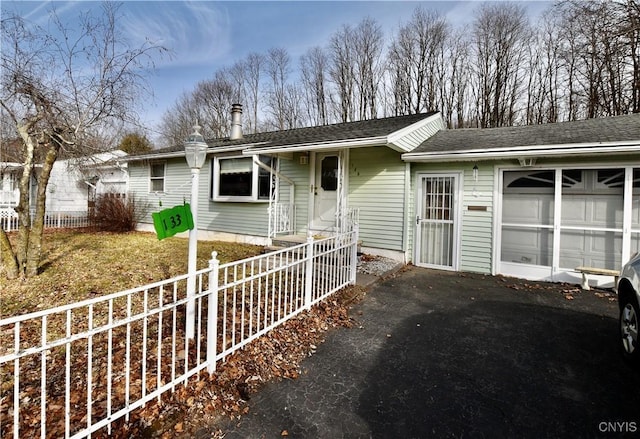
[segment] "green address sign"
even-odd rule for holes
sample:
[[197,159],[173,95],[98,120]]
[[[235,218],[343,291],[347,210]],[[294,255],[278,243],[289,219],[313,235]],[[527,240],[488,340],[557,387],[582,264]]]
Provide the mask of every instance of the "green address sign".
[[194,229],[192,212],[188,203],[183,204],[175,207],[152,213],[152,216],[157,236],[159,240],[173,236],[178,233],[193,229]]

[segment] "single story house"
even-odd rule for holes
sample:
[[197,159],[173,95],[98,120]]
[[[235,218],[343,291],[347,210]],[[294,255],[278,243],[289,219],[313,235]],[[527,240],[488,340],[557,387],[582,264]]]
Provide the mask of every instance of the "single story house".
[[[509,275],[526,278],[578,282],[581,276],[574,269],[579,266],[618,269],[640,246],[640,207],[634,197],[640,183],[640,115],[542,125],[503,128],[446,130],[439,113],[418,114],[255,134],[241,135],[240,107],[234,105],[231,137],[207,141],[208,155],[201,172],[198,200],[199,236],[209,239],[226,239],[267,245],[279,236],[333,233],[358,222],[363,251],[433,268]],[[128,158],[130,191],[161,209],[189,201],[191,181],[182,144]],[[150,214],[142,223],[142,229],[153,230]],[[609,277],[594,277],[596,283],[611,282]]]
[[[49,213],[71,212],[78,213],[86,213],[94,205],[96,196],[107,194],[112,194],[125,197],[128,189],[128,173],[126,168],[127,164],[118,160],[127,154],[120,150],[91,154],[82,158],[58,159],[53,166],[47,188],[46,208]],[[4,161],[0,162],[0,209],[12,213],[14,207],[19,203],[19,188],[18,183],[22,173],[22,166],[17,149],[13,147],[13,155],[7,153],[3,154]],[[31,191],[35,190],[37,185],[35,179],[31,184]],[[36,165],[36,174],[38,174],[41,165]],[[31,202],[35,202],[35,191],[33,193]]]
[[[417,186],[415,202],[417,222],[415,264],[435,266],[442,252],[451,252],[450,268],[540,280],[578,282],[581,276],[575,271],[579,267],[618,270],[640,247],[640,114],[530,126],[483,129],[442,130],[414,149],[402,155],[404,161],[411,164],[413,180]],[[444,217],[436,210],[438,203],[434,183],[442,180],[449,183],[444,192],[453,192],[451,213]],[[594,276],[593,283],[611,287],[612,277]],[[450,224],[450,229],[442,231],[445,218]]]

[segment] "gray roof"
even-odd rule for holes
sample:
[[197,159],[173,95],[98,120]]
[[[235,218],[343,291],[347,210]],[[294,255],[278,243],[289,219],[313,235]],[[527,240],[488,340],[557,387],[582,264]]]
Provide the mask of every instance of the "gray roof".
[[[222,150],[235,149],[240,150],[250,148],[257,150],[257,153],[261,149],[309,144],[316,144],[364,139],[389,135],[414,123],[436,114],[436,112],[432,112],[359,121],[267,132],[252,134],[244,134],[243,138],[234,140],[228,138],[206,139],[209,147],[209,152],[214,152],[218,149]],[[145,157],[152,155],[184,151],[184,145],[176,145],[171,147],[159,149],[144,154]]]
[[589,144],[640,141],[640,113],[613,117],[527,126],[520,126],[497,128],[473,129],[460,129],[442,130],[425,141],[409,154],[451,153],[489,149],[503,149],[507,151],[512,148],[521,147],[550,146],[576,144]]

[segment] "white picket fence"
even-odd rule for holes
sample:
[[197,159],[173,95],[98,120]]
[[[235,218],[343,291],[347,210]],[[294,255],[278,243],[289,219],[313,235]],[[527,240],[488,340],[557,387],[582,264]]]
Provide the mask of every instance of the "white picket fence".
[[[92,224],[86,211],[80,211],[76,212],[72,211],[67,211],[63,212],[50,212],[45,213],[44,228],[79,228],[88,227]],[[0,228],[3,228],[7,233],[18,229],[19,221],[18,215],[12,207],[7,209],[0,209]]]
[[[316,240],[310,236],[305,244],[235,262],[220,264],[214,251],[209,267],[196,273],[196,295],[186,296],[187,274],[134,289],[40,312],[0,320],[0,437],[56,437],[75,438],[86,437],[98,432],[110,433],[114,422],[123,418],[127,420],[131,412],[176,387],[214,372],[218,363],[233,352],[336,291],[355,282],[358,234],[356,225],[354,230],[334,237]],[[184,332],[187,303],[195,300],[195,339],[189,340]]]

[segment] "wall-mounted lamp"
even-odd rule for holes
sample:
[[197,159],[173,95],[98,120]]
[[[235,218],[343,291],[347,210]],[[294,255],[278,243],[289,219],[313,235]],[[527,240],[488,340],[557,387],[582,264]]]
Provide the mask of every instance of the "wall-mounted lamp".
[[477,182],[478,180],[478,166],[476,165],[474,165],[473,170],[473,178],[474,182]]
[[525,167],[530,167],[534,166],[536,162],[536,158],[529,157],[527,158],[518,158],[518,160],[520,164],[520,166]]

